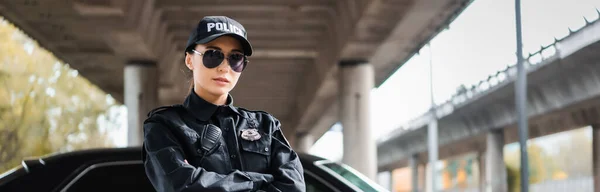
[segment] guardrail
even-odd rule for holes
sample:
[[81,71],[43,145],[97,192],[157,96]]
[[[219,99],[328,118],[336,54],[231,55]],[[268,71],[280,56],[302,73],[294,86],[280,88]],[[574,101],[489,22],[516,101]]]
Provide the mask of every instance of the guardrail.
[[[477,85],[473,85],[468,89],[464,86],[459,87],[456,93],[448,100],[439,106],[447,105],[445,104],[459,105],[478,95],[484,93],[497,85],[501,84],[503,82],[507,81],[516,76],[517,71],[516,64],[507,67],[507,68],[492,75],[489,75],[487,79],[479,81]],[[584,17],[586,24],[578,30],[574,31],[569,27],[569,35],[566,36],[560,39],[554,38],[554,42],[552,44],[545,46],[541,46],[539,50],[533,53],[531,53],[525,58],[527,70],[535,69],[531,66],[537,66],[541,64],[547,64],[543,61],[551,59],[559,55],[555,46],[564,39],[567,38],[576,33],[600,20],[600,10],[597,9],[599,19],[591,21]]]
[[[457,92],[444,102],[434,107],[434,111],[437,117],[442,117],[453,112],[455,108],[458,108],[465,104],[498,88],[515,80],[517,73],[516,64],[506,66],[508,67],[503,70],[496,72],[495,74],[489,75],[487,79],[482,80],[468,88],[462,84],[458,89],[457,87]],[[538,51],[529,54],[525,58],[526,63],[525,67],[528,72],[532,71],[547,64],[560,56],[556,46],[560,42],[565,39],[593,24],[600,21],[600,10],[596,9],[599,17],[595,21],[590,21],[584,17],[586,25],[576,30],[569,29],[569,35],[559,39],[555,37],[552,44],[545,46],[542,45]],[[419,122],[427,121],[432,118],[430,111],[414,119],[412,119],[399,128],[393,131],[385,137],[378,140],[379,143],[395,135],[399,135],[417,128],[419,127],[412,126],[421,123]]]

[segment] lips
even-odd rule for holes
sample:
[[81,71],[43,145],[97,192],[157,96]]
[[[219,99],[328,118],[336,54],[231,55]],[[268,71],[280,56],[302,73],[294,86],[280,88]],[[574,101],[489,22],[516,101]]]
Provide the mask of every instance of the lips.
[[226,83],[230,83],[228,82],[230,81],[225,78],[224,78],[218,77],[220,78],[213,78],[214,81],[222,82]]

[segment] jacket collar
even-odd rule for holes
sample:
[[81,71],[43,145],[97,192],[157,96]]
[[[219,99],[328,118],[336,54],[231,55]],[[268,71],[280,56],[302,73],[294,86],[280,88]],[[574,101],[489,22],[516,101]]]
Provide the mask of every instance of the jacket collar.
[[207,121],[217,112],[223,112],[228,109],[238,114],[240,113],[237,110],[233,105],[233,98],[229,93],[225,105],[216,105],[207,101],[200,97],[195,93],[193,88],[190,93],[186,98],[183,104],[184,107],[189,111],[197,118],[203,121]]

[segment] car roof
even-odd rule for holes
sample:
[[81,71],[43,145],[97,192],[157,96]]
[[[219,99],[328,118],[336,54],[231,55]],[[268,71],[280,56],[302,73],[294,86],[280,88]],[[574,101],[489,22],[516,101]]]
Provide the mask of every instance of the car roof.
[[[124,161],[142,161],[142,147],[125,147],[123,148],[100,148],[79,150],[70,152],[49,154],[41,157],[31,158],[23,161],[21,166],[16,170],[19,174],[13,174],[15,178],[0,178],[0,189],[3,184],[17,178],[19,184],[23,182],[28,183],[35,182],[28,177],[19,177],[19,175],[39,175],[34,178],[42,177],[47,179],[43,181],[34,181],[39,185],[53,186],[52,188],[65,185],[63,179],[69,177],[75,176],[67,173],[78,172],[77,170],[96,164],[105,162]],[[305,170],[312,170],[317,172],[324,173],[324,170],[318,170],[315,162],[332,162],[324,158],[304,153],[297,153]],[[329,182],[341,182],[332,179],[334,178],[322,178]],[[65,175],[57,175],[62,172]],[[44,171],[35,171],[38,170],[44,169]]]
[[[80,167],[102,162],[115,161],[123,161],[142,160],[142,152],[141,147],[126,147],[122,148],[102,148],[86,149],[62,153],[56,153],[50,154],[40,157],[28,158],[23,161],[21,165],[27,173],[33,173],[37,169],[48,168],[60,164],[61,169],[76,169]],[[305,153],[297,153],[303,166],[307,166],[314,167],[313,162],[327,160],[323,158]],[[61,166],[66,165],[68,166]]]
[[[80,163],[92,161],[121,160],[142,160],[142,154],[141,147],[125,147],[123,148],[103,148],[87,149],[63,153],[56,153],[43,156],[39,158],[30,158],[25,164],[28,162],[36,162],[35,160],[39,159],[47,164],[53,164],[58,162],[65,163],[64,161],[67,160],[71,161],[71,163]],[[311,162],[326,160],[324,158],[304,153],[297,153],[302,163]]]

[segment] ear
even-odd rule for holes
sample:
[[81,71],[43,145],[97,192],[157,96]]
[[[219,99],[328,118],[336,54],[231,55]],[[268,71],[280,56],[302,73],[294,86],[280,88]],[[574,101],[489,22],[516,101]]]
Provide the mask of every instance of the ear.
[[188,53],[186,53],[185,60],[185,65],[189,68],[187,69],[193,70],[192,57],[193,56]]

